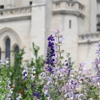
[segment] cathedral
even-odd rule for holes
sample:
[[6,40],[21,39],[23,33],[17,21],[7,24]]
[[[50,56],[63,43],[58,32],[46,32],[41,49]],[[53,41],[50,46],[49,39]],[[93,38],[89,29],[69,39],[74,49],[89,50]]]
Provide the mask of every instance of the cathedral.
[[46,53],[47,38],[51,33],[52,30],[58,29],[60,30],[62,35],[65,37],[64,44],[62,45],[62,49],[64,49],[66,53],[71,53],[72,60],[75,61],[76,66],[79,62],[86,62],[91,63],[94,59],[96,57],[95,53],[96,49],[95,45],[100,39],[100,0],[0,0],[0,59],[10,58],[12,62],[14,59],[14,55],[13,51],[18,50],[18,51],[24,47],[26,47],[25,50],[26,54],[24,56],[24,60],[28,60],[29,59],[33,56],[31,50],[32,46],[32,42],[33,42],[40,47],[40,51],[39,54],[41,55],[45,55]]

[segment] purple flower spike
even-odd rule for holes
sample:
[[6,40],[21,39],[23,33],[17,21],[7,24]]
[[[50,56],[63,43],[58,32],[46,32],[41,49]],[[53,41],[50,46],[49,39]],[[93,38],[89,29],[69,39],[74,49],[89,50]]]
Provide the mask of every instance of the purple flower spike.
[[31,88],[35,87],[34,86],[34,84],[31,84]]
[[39,100],[40,96],[40,92],[34,92],[33,95],[34,96],[38,98]]
[[48,66],[44,68],[46,69],[45,70],[51,73],[53,73],[53,69],[49,66]]
[[55,40],[53,36],[51,34],[48,38],[48,44],[47,55],[46,64],[53,66],[54,66],[54,64],[55,58],[54,60],[55,55],[55,51],[54,40]]

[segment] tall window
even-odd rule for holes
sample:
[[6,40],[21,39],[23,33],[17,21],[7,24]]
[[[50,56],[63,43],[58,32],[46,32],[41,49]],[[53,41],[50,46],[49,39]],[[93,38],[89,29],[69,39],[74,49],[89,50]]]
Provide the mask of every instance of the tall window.
[[98,23],[97,26],[97,31],[100,31],[100,23]]
[[16,52],[17,53],[19,53],[19,47],[17,46],[15,46],[14,51],[15,53],[16,51],[15,56],[15,60],[17,56]]
[[30,1],[29,4],[32,5],[32,1]]
[[7,38],[5,43],[5,47],[6,51],[5,49],[6,55],[5,57],[10,59],[10,40],[11,39]]
[[69,28],[71,28],[71,24],[72,24],[70,19],[69,22]]
[[0,49],[0,61],[1,59],[1,47]]
[[0,5],[0,9],[4,9],[4,5]]

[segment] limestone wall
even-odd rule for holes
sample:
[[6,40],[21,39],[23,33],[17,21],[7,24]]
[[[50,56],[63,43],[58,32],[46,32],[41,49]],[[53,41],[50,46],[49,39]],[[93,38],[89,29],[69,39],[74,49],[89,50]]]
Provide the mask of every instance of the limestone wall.
[[[31,44],[33,42],[38,46],[40,47],[40,51],[39,54],[44,55],[45,54],[44,50],[45,52],[45,41],[46,43],[45,38],[45,6],[43,5],[38,5],[40,6],[33,7],[32,10],[32,14],[31,27],[30,25],[31,29],[30,35],[31,39],[30,37],[31,41]],[[31,56],[33,56],[32,54]]]
[[[5,52],[5,41],[3,40],[7,37],[9,37],[11,41],[11,52],[13,49],[13,47],[16,43],[20,48],[21,49],[25,46],[26,46],[25,51],[26,52],[27,52],[24,56],[25,59],[29,59],[30,57],[30,51],[29,53],[30,50],[29,49],[31,44],[30,43],[30,28],[31,24],[30,20],[32,19],[18,20],[19,19],[10,21],[9,20],[5,22],[1,22],[0,27],[0,47],[1,47],[3,52]],[[5,57],[5,53],[2,55],[3,60]],[[13,56],[13,55],[14,54],[10,55]]]
[[[76,0],[78,1],[85,6],[85,11],[84,9],[85,13],[84,24],[84,33],[90,32],[90,26],[91,28],[90,22],[91,21],[90,18],[91,9],[90,11],[91,7],[90,9],[91,5],[91,0]],[[94,0],[94,1],[95,1],[96,0]]]
[[93,68],[93,64],[92,63],[95,59],[97,55],[96,55],[95,51],[96,53],[97,47],[95,45],[96,43],[89,44],[85,43],[83,44],[79,44],[78,55],[79,53],[78,58],[78,62],[82,63],[80,62],[86,62],[87,64],[86,63],[86,68],[89,69]]
[[5,4],[5,0],[0,0],[0,5],[4,5]]
[[[63,35],[65,39],[64,40],[64,44],[60,47],[63,49],[64,49],[66,53],[64,54],[64,57],[66,57],[66,54],[67,53],[71,53],[72,60],[75,61],[76,61],[75,66],[77,64],[77,59],[78,55],[77,57],[78,53],[78,43],[77,45],[78,41],[78,37],[77,39],[78,33],[78,20],[77,16],[69,15],[61,15],[57,14],[59,15],[54,15],[53,18],[52,25],[52,29],[56,29],[56,28],[60,29],[61,33],[59,33]],[[69,22],[71,19],[71,28],[69,28]]]

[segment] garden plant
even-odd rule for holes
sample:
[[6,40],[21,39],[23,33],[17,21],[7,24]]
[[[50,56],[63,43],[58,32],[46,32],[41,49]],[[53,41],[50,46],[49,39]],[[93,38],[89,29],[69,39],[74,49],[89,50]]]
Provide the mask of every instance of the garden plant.
[[[70,53],[66,53],[64,52],[66,51],[62,50],[61,45],[63,45],[64,37],[61,35],[59,30],[56,30],[48,37],[47,42],[48,42],[46,55],[46,59],[44,61],[44,57],[38,55],[39,51],[40,48],[33,43],[32,46],[33,46],[32,51],[34,55],[35,56],[31,59],[26,61],[23,60],[23,56],[25,53],[24,48],[19,52],[15,51],[15,60],[13,66],[11,63],[10,59],[7,58],[5,61],[0,60],[0,100],[100,100],[100,42],[96,45],[98,48],[96,52],[97,56],[97,58],[90,64],[94,64],[94,69],[96,73],[93,76],[91,69],[89,70],[88,71],[85,67],[86,62],[81,62],[77,68],[79,69],[75,70],[74,62],[72,62],[70,55]],[[66,55],[66,58],[63,56]]]

